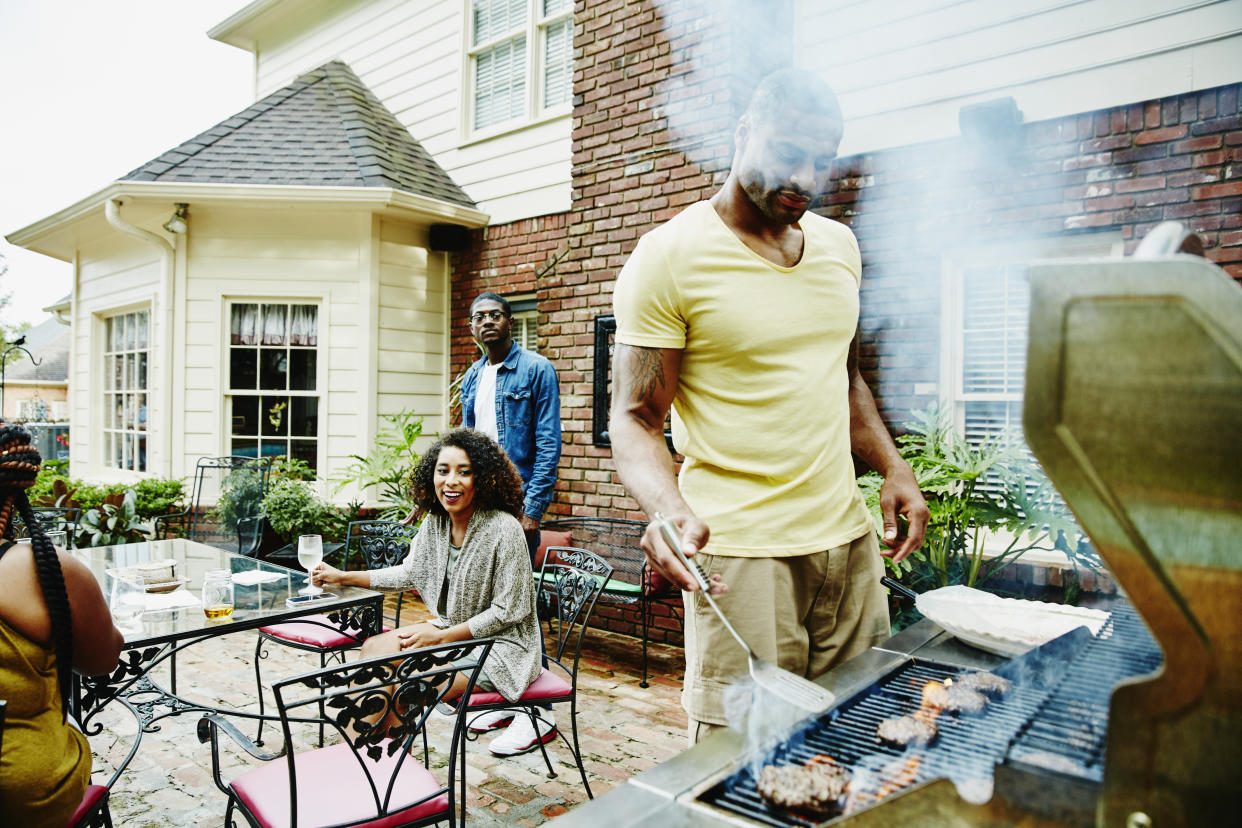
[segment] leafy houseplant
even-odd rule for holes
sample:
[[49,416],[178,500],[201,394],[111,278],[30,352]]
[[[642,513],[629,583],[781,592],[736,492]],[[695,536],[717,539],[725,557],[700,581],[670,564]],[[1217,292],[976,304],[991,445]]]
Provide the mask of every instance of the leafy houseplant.
[[[326,542],[339,541],[343,536],[346,523],[344,517],[337,509],[320,498],[313,490],[309,481],[286,476],[273,478],[262,501],[263,511],[269,524],[277,535],[291,544],[296,543],[298,536],[306,534],[320,534]],[[335,555],[325,550],[325,560],[336,566]]]
[[148,524],[140,523],[136,507],[137,499],[134,490],[128,490],[124,494],[114,493],[106,496],[100,506],[87,511],[81,521],[80,534],[90,546],[100,546],[132,543],[151,539],[154,535],[154,528]]
[[420,458],[413,445],[422,434],[423,418],[407,410],[382,417],[391,424],[389,428],[376,436],[375,445],[367,456],[351,455],[353,462],[343,469],[344,477],[337,485],[338,491],[353,482],[361,488],[376,486],[379,491],[379,503],[378,518],[385,520],[400,520],[410,513],[414,505],[409,492],[410,477]]
[[[897,441],[900,454],[910,463],[931,512],[923,547],[900,564],[888,563],[916,592],[957,583],[979,588],[1025,552],[1056,549],[1066,555],[1076,573],[1079,565],[1098,572],[1099,559],[1051,485],[1019,448],[1019,441],[1007,437],[972,444],[955,433],[949,412],[936,404],[914,413]],[[879,496],[882,479],[873,471],[858,480],[876,522],[880,526]],[[984,542],[989,539],[1008,539],[998,553],[985,560]]]

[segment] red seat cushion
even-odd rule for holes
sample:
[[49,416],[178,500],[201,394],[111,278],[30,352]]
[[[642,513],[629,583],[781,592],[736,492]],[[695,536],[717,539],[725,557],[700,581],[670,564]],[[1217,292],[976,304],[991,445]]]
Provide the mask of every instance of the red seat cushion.
[[67,828],[71,828],[82,822],[109,792],[107,787],[99,785],[89,785],[86,789],[81,802],[67,824]]
[[[517,701],[536,701],[569,697],[572,693],[572,686],[562,678],[544,669],[539,676],[526,690]],[[470,696],[467,707],[469,708],[480,705],[502,704],[508,701],[498,692],[476,692]]]
[[[559,547],[568,547],[573,545],[571,532],[566,530],[540,530],[540,543],[536,553],[533,568],[537,572],[543,565],[547,549],[554,546]],[[555,556],[551,563],[557,563]]]
[[[378,818],[371,789],[355,755],[348,745],[342,743],[298,754],[295,758],[300,826],[355,824],[376,828],[396,826],[437,813],[447,813],[449,804],[447,792],[420,805],[402,809]],[[290,789],[288,759],[283,757],[236,777],[229,786],[264,828],[281,828],[290,824]],[[398,772],[390,801],[398,807],[432,794],[442,786],[416,757],[407,755]],[[382,798],[402,751],[387,756],[388,739],[379,744],[384,751],[379,762],[373,762],[362,753],[362,762]]]
[[325,615],[308,616],[304,621],[295,621],[261,627],[260,632],[275,638],[305,645],[327,649],[347,648],[361,645],[362,635],[348,635],[341,633]]

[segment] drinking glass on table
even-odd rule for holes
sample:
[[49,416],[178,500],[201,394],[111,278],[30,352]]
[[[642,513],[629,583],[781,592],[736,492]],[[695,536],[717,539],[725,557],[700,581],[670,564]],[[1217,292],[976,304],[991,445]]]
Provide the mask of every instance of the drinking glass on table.
[[307,586],[299,592],[303,595],[317,595],[323,592],[322,588],[314,586],[311,582],[310,573],[312,569],[322,562],[323,557],[321,536],[317,534],[299,536],[298,545],[298,560],[307,573]]
[[141,630],[142,618],[146,605],[146,594],[145,583],[138,579],[111,575],[109,608],[118,628],[124,633],[133,633]]
[[212,569],[205,573],[201,600],[205,616],[211,620],[219,620],[231,618],[234,607],[234,593],[231,570],[226,569]]

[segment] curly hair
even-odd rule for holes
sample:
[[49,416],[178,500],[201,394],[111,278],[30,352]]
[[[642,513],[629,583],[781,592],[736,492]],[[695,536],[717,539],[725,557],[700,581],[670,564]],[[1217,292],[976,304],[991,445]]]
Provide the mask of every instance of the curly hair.
[[447,512],[436,496],[434,486],[434,472],[442,449],[446,447],[460,448],[467,454],[472,468],[474,487],[474,501],[476,508],[504,511],[519,519],[522,515],[522,483],[519,473],[502,448],[487,435],[472,428],[462,427],[450,431],[438,440],[422,457],[411,477],[411,496],[418,506],[440,516],[446,516]]
[[31,434],[19,425],[0,426],[0,538],[13,539],[14,529],[13,514],[15,510],[21,517],[30,538],[39,586],[50,617],[56,656],[57,675],[62,704],[62,717],[67,715],[72,671],[73,643],[70,605],[57,552],[34,513],[27,496],[27,489],[34,485],[41,463],[41,456],[31,444]]

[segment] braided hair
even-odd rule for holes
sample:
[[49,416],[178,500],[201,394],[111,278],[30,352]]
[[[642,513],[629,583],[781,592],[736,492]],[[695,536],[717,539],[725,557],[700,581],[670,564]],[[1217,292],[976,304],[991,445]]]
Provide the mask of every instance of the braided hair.
[[73,658],[73,641],[69,600],[57,552],[34,513],[27,496],[27,489],[34,485],[41,463],[41,456],[31,444],[31,434],[19,425],[0,426],[0,538],[12,539],[14,531],[13,514],[15,510],[21,516],[30,538],[39,586],[49,613],[56,657],[58,682],[62,703],[62,717],[67,716]]

